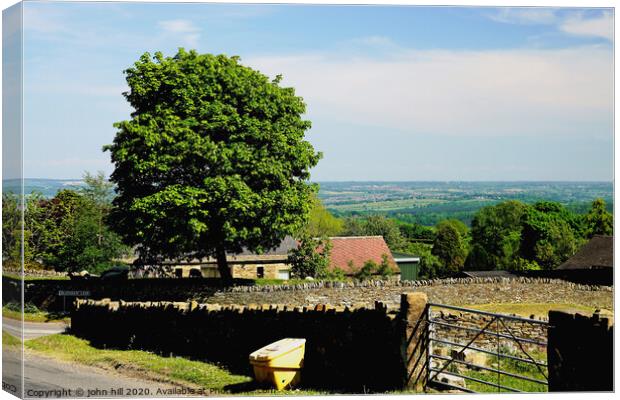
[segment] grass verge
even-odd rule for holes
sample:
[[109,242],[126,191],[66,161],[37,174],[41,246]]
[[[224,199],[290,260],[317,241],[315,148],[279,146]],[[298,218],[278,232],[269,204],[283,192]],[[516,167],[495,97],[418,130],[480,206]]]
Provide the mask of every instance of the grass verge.
[[[24,312],[24,321],[29,322],[61,322],[70,323],[70,317],[65,313],[51,313],[44,311],[38,310],[29,312],[28,311]],[[21,311],[13,309],[15,307],[4,306],[2,309],[2,316],[6,318],[21,320]]]
[[249,382],[252,379],[246,376],[232,374],[224,369],[212,364],[175,357],[163,357],[149,352],[133,350],[114,350],[100,349],[93,347],[85,340],[69,335],[57,334],[30,340],[25,342],[25,348],[61,360],[108,369],[123,369],[150,378],[206,388],[216,391],[223,391],[226,386]]
[[[312,390],[302,389],[278,391],[256,387],[251,377],[233,374],[224,368],[210,363],[190,360],[178,357],[163,357],[149,352],[134,350],[117,350],[99,349],[92,346],[85,340],[64,334],[58,334],[29,340],[25,342],[25,348],[37,354],[43,355],[64,361],[102,368],[108,370],[123,371],[141,378],[174,383],[192,387],[199,387],[210,391],[216,394],[229,395],[324,395],[330,393]],[[3,340],[13,340],[13,338],[3,333]]]
[[20,339],[13,336],[3,330],[2,333],[2,344],[4,348],[8,348],[17,347],[21,346],[21,342]]
[[[40,276],[26,275],[22,277],[24,281],[50,280],[70,280],[70,277],[66,276],[51,275],[49,276]],[[17,274],[7,273],[3,273],[2,276],[17,280],[21,280],[22,278]]]

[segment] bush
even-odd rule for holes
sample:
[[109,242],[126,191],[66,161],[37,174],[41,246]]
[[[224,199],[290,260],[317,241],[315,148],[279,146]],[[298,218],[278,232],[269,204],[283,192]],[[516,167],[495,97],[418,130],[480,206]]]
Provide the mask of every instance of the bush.
[[[355,275],[355,277],[361,280],[370,279],[373,275],[377,275],[383,278],[387,278],[393,274],[393,271],[391,266],[387,255],[383,253],[382,258],[382,262],[379,264],[371,260],[366,261],[362,267],[358,271]],[[350,261],[349,267],[352,266]]]
[[[22,308],[20,303],[12,302],[8,302],[4,307],[9,310],[12,311],[21,313],[22,312]],[[35,313],[40,312],[40,311],[37,306],[31,303],[25,303],[23,308],[23,312],[26,313]]]
[[291,264],[291,272],[297,278],[304,278],[308,277],[317,278],[323,278],[328,274],[329,256],[332,245],[328,238],[315,239],[307,235],[300,240],[299,246],[291,251],[289,255],[289,261]]
[[369,260],[364,263],[364,264],[358,271],[355,275],[355,277],[361,280],[365,280],[371,277],[376,270],[377,270],[378,266],[374,261],[370,260]]

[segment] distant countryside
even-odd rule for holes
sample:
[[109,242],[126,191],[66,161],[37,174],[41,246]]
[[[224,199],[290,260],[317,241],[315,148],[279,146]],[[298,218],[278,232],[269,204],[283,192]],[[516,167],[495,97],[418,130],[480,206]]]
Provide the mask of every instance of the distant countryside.
[[526,203],[534,203],[542,200],[558,202],[571,211],[578,213],[586,213],[593,199],[598,198],[605,199],[608,211],[613,211],[613,184],[609,182],[321,182],[319,196],[328,210],[338,216],[381,214],[405,222],[431,226],[444,219],[457,219],[470,226],[473,217],[480,208],[508,200],[517,200]]
[[[476,211],[485,206],[508,200],[517,200],[527,203],[534,203],[542,200],[558,202],[571,211],[578,213],[586,213],[594,199],[601,198],[606,202],[607,210],[611,212],[613,208],[613,182],[607,182],[319,182],[319,197],[326,208],[334,215],[341,216],[380,214],[405,222],[431,226],[444,219],[458,219],[469,226]],[[83,185],[82,179],[61,180],[55,179],[24,179],[24,193],[40,192],[44,197],[52,197],[61,189],[76,189]],[[5,191],[19,193],[19,180],[4,180]]]

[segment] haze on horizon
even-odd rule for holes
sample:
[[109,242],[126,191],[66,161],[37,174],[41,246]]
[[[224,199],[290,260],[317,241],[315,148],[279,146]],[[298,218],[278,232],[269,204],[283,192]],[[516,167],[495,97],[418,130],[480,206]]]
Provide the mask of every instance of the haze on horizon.
[[243,63],[272,77],[281,72],[284,85],[293,87],[308,103],[308,118],[314,124],[306,137],[325,157],[313,171],[312,181],[454,182],[611,181],[613,177],[613,9],[346,6],[126,3],[32,3],[24,3],[24,176],[76,180],[86,171],[111,173],[109,155],[100,149],[112,141],[115,133],[112,123],[129,118],[131,110],[121,93],[127,89],[122,72],[145,51],[174,55],[178,47],[240,56]]

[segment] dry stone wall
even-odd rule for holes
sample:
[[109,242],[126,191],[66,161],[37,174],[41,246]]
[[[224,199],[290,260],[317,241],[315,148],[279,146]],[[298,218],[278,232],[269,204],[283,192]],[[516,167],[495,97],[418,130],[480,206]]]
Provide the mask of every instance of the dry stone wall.
[[72,313],[72,333],[89,340],[93,345],[106,348],[137,349],[152,351],[164,355],[177,355],[220,363],[236,373],[251,374],[248,357],[252,351],[285,337],[306,338],[306,353],[302,378],[305,387],[338,389],[354,393],[395,389],[402,387],[405,377],[405,368],[401,351],[403,329],[401,320],[380,303],[371,308],[336,307],[329,305],[318,305],[312,308],[289,305],[266,304],[234,305],[200,304],[193,302],[138,302],[78,300],[76,308]]
[[564,281],[545,278],[531,278],[523,277],[518,279],[495,278],[473,278],[391,282],[383,281],[343,282],[310,282],[296,285],[240,287],[208,293],[196,293],[193,298],[202,303],[235,304],[263,303],[267,302],[286,303],[310,306],[322,303],[349,306],[362,304],[371,305],[376,301],[385,302],[390,308],[398,308],[401,294],[407,292],[421,292],[426,293],[430,302],[454,305],[469,305],[495,303],[554,303],[577,304],[598,308],[613,309],[613,288],[606,286],[582,285]]
[[[65,302],[57,294],[62,291],[88,291],[92,299],[110,298],[114,300],[135,301],[182,301],[195,300],[201,303],[230,304],[257,304],[276,303],[310,307],[319,304],[330,304],[349,307],[363,304],[371,308],[377,300],[395,308],[399,306],[400,294],[407,292],[426,292],[430,302],[457,305],[470,305],[490,303],[561,303],[576,304],[612,310],[613,306],[613,288],[608,286],[582,285],[554,279],[521,277],[516,279],[496,278],[472,278],[420,281],[308,282],[296,285],[249,286],[250,281],[238,281],[239,286],[224,288],[218,279],[130,279],[126,281],[104,282],[100,281],[36,280],[25,282],[25,302],[34,304],[41,308],[57,311],[62,309],[65,304],[71,304],[71,297]],[[3,302],[21,298],[21,282],[3,275]]]
[[[540,324],[516,320],[504,319],[500,322],[492,322],[494,317],[462,312],[448,312],[440,311],[432,313],[432,320],[440,322],[432,326],[434,338],[441,339],[462,344],[466,344],[473,340],[474,346],[496,352],[498,345],[504,352],[515,353],[520,351],[516,340],[502,336],[498,338],[497,334],[529,340],[519,342],[526,351],[534,350],[542,353],[546,352],[547,332],[547,324]],[[487,327],[484,333],[477,336],[477,332]],[[532,343],[528,341],[535,341],[542,344]],[[462,329],[451,327],[457,326]]]

